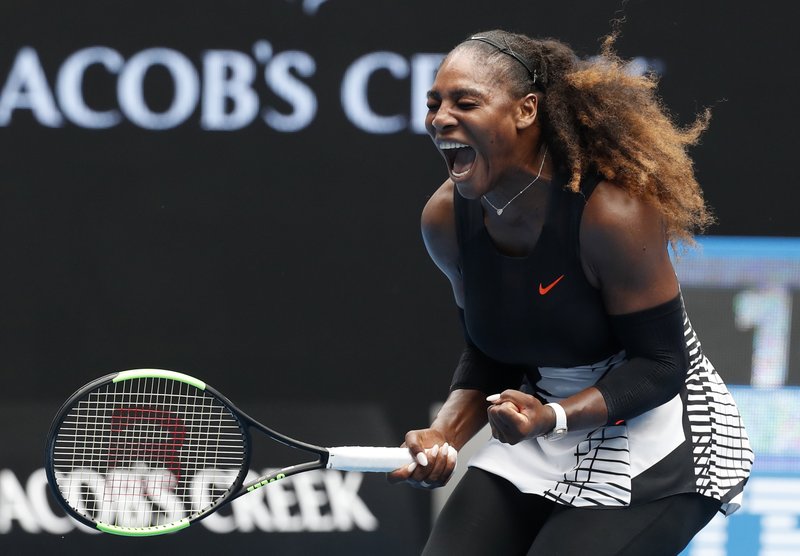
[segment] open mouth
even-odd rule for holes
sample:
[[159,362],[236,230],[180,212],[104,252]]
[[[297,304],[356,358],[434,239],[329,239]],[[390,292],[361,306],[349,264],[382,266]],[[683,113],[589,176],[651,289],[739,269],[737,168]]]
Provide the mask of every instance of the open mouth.
[[455,178],[461,178],[466,176],[471,170],[476,158],[476,151],[468,145],[452,141],[438,141],[437,145],[442,153],[447,163],[452,176]]

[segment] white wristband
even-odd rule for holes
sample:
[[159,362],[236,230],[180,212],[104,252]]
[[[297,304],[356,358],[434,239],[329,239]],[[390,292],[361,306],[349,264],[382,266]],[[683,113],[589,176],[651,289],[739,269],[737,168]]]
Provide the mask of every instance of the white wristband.
[[552,408],[556,416],[556,422],[554,428],[549,432],[544,435],[544,439],[551,441],[557,440],[564,437],[568,432],[566,412],[560,404],[556,403],[548,403],[545,405]]

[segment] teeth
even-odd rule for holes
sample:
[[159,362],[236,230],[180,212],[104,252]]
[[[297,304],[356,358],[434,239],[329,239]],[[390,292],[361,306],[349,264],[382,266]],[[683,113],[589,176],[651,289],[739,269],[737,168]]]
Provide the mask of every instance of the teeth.
[[437,143],[439,148],[443,150],[452,149],[465,148],[470,146],[468,145],[452,141],[440,141]]

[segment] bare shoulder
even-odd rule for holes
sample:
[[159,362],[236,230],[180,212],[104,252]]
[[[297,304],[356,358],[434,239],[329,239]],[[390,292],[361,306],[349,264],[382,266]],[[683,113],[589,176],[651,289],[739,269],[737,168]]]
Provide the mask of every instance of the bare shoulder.
[[580,229],[581,257],[589,280],[603,292],[611,312],[626,312],[648,307],[660,301],[666,301],[677,294],[677,285],[668,252],[668,240],[662,214],[656,205],[646,199],[632,194],[612,182],[602,181],[596,188],[585,207]]
[[426,204],[422,212],[421,221],[422,236],[429,254],[433,261],[448,278],[453,286],[457,301],[460,301],[460,280],[458,242],[457,237],[453,196],[455,192],[453,181],[447,180],[439,187]]
[[454,190],[454,183],[449,179],[442,183],[437,189],[425,205],[422,215],[422,220],[423,232],[428,226],[434,229],[431,231],[442,231],[437,229],[444,225],[454,224],[454,204],[453,200]]
[[437,258],[444,256],[454,255],[457,251],[457,242],[453,196],[454,192],[454,184],[448,179],[436,191],[427,202],[423,210],[421,218],[421,227],[424,240],[430,254],[438,264]]
[[585,207],[582,226],[586,226],[594,232],[599,233],[607,232],[613,234],[620,232],[631,232],[644,226],[661,223],[661,217],[657,207],[638,196],[633,195],[621,187],[609,181],[600,181]]
[[589,250],[599,249],[602,254],[609,248],[622,247],[634,244],[643,249],[647,248],[649,243],[655,242],[660,248],[666,249],[666,234],[661,213],[655,205],[643,198],[634,195],[611,182],[602,181],[596,188],[586,205],[581,223],[581,244],[586,246]]

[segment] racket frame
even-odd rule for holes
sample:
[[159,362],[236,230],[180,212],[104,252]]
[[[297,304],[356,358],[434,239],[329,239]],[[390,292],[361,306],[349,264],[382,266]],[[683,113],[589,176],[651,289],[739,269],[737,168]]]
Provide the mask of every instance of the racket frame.
[[[212,387],[200,380],[182,373],[158,369],[136,369],[112,373],[96,379],[80,388],[64,402],[53,420],[48,435],[45,450],[45,468],[47,479],[56,500],[69,515],[85,525],[109,533],[127,536],[151,536],[174,532],[189,526],[243,495],[278,480],[306,471],[326,468],[330,454],[326,448],[300,441],[278,432],[260,423],[234,405],[228,398]],[[127,380],[148,378],[167,379],[179,381],[211,394],[223,405],[238,422],[242,431],[244,448],[243,460],[235,481],[228,487],[227,492],[201,511],[169,524],[139,528],[118,526],[90,519],[72,507],[62,494],[55,472],[54,454],[56,441],[61,424],[75,406],[99,388],[108,384]],[[255,428],[274,440],[286,446],[316,455],[318,460],[293,465],[272,471],[244,484],[249,471],[252,452],[251,428]]]

